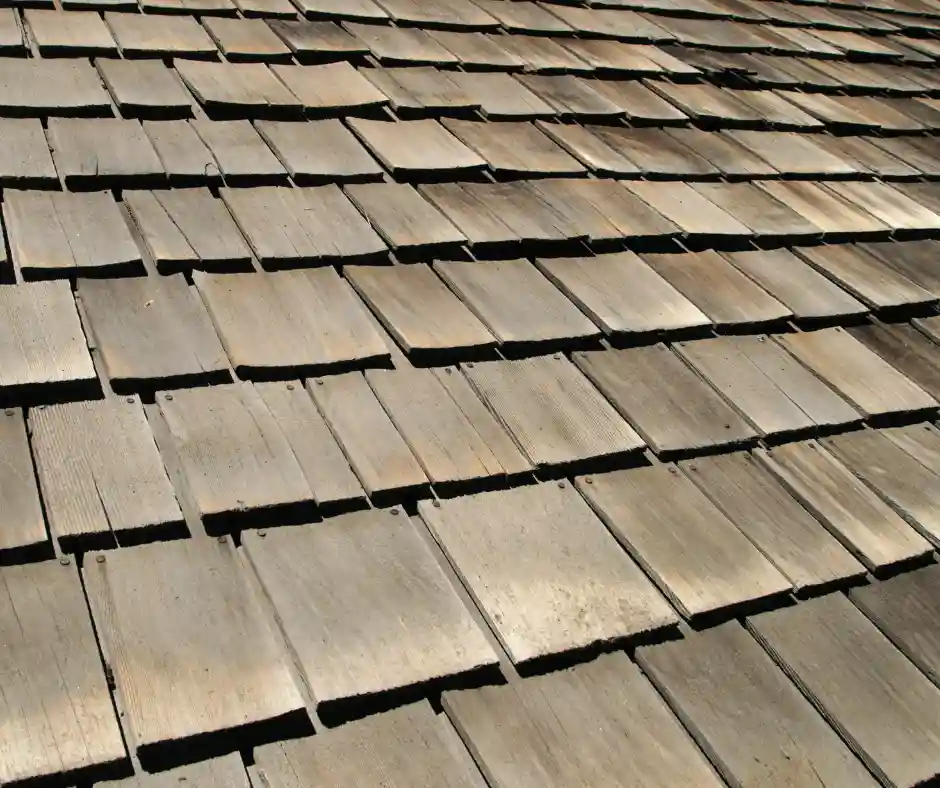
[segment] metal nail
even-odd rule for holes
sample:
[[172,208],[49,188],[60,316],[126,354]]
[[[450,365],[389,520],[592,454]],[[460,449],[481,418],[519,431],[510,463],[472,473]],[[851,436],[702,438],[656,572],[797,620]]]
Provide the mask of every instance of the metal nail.
[[106,559],[107,558],[103,555],[98,555],[96,558],[96,562],[100,564],[105,563]]
[[61,565],[66,566],[70,565],[70,559],[66,557],[62,557],[59,562]]
[[291,391],[294,390],[294,386],[292,383],[288,383],[286,386],[287,390]]

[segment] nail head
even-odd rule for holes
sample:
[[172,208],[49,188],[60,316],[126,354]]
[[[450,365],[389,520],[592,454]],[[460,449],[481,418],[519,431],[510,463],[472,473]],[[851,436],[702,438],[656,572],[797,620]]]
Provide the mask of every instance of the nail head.
[[292,383],[288,383],[286,387],[287,389],[287,390],[291,391],[294,390],[294,386]]
[[96,562],[100,564],[105,563],[106,559],[106,557],[102,555],[98,555],[96,558]]
[[70,565],[70,559],[66,557],[60,558],[60,561],[59,561],[61,565],[66,566]]

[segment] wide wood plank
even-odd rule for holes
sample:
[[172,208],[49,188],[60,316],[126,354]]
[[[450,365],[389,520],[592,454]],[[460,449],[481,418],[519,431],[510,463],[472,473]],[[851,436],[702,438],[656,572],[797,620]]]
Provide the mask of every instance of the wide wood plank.
[[408,516],[395,510],[354,513],[340,516],[315,525],[244,534],[245,550],[275,608],[278,622],[290,644],[321,714],[341,716],[343,703],[410,688],[475,672],[498,663],[496,654],[452,586],[425,540]]
[[862,303],[820,273],[791,251],[787,249],[730,252],[722,253],[725,258],[793,312],[795,318],[805,320],[830,320],[852,317],[865,314],[868,310]]
[[812,332],[784,335],[774,338],[779,343],[816,374],[824,380],[868,418],[924,410],[934,411],[938,401],[841,328],[833,328]]
[[251,784],[245,767],[238,752],[151,774],[142,772],[122,780],[108,781],[100,784],[105,788],[170,788],[181,783],[194,783],[204,788],[250,788]]
[[300,115],[303,103],[266,65],[259,63],[216,63],[177,59],[173,65],[186,85],[208,114],[255,118]]
[[29,425],[38,476],[51,531],[63,552],[76,552],[122,545],[188,535],[181,511],[140,402],[136,396],[41,407],[30,411]]
[[197,186],[207,184],[222,184],[222,174],[218,163],[212,153],[191,124],[185,120],[166,120],[154,121],[144,120],[143,125],[144,130],[151,142],[167,174],[171,186]]
[[21,398],[26,394],[58,389],[64,394],[70,391],[93,392],[99,385],[70,287],[65,281],[0,287],[0,323],[17,329],[0,332],[0,392]]
[[848,233],[885,233],[889,231],[889,226],[876,217],[833,192],[824,188],[822,184],[794,180],[792,181],[761,181],[757,186],[808,219],[825,233],[831,233],[836,235]]
[[753,234],[749,228],[684,183],[665,183],[648,181],[624,182],[623,187],[674,223],[685,233],[692,235],[714,235],[749,236]]
[[655,689],[624,653],[605,655],[589,664],[499,687],[445,694],[442,703],[494,788],[563,788],[574,785],[617,785],[628,779],[639,788],[716,788],[722,783]]
[[552,344],[574,344],[597,337],[600,333],[595,325],[536,268],[528,260],[506,260],[508,261],[434,263],[435,270],[482,321],[504,347]]
[[896,577],[881,583],[873,584],[850,591],[850,598],[906,656],[914,662],[935,684],[940,683],[940,633],[937,628],[940,573],[935,565]]
[[835,594],[748,620],[748,627],[865,763],[885,784],[902,788],[912,788],[936,777],[940,770],[940,692],[845,596]]
[[749,453],[739,452],[681,462],[680,467],[705,494],[768,558],[792,584],[796,593],[824,588],[842,582],[859,578],[866,570],[822,524],[792,497],[770,472]]
[[38,486],[27,436],[26,424],[23,411],[19,409],[6,408],[0,419],[0,500],[4,501],[3,511],[0,515],[0,563],[16,563],[18,558],[49,553],[50,544],[40,500]]
[[932,424],[920,424],[900,427],[892,427],[880,429],[878,433],[886,437],[916,459],[923,465],[936,473],[940,473],[940,431]]
[[855,423],[859,418],[857,411],[793,359],[779,346],[764,337],[741,336],[675,343],[672,348],[727,399],[763,437],[815,431],[819,428],[828,428]]
[[4,107],[6,115],[110,116],[112,112],[109,98],[94,67],[87,61],[80,59],[63,59],[59,60],[5,58],[0,65],[0,107]]
[[585,477],[577,481],[578,488],[624,547],[652,578],[682,614],[688,618],[722,612],[790,591],[792,584],[745,535],[676,467],[660,465]]
[[333,117],[365,111],[375,111],[388,103],[388,98],[368,80],[356,71],[348,62],[338,62],[311,66],[271,65],[271,70],[276,76],[300,101],[306,114],[311,117]]
[[651,583],[622,550],[576,491],[567,483],[551,483],[440,501],[440,507],[421,502],[418,509],[513,661],[517,663],[619,639],[640,636],[676,623],[675,615]]
[[29,191],[21,192],[7,190],[3,205],[3,212],[14,264],[25,279],[44,279],[82,275],[125,275],[142,273],[143,266],[140,252],[130,233],[120,209],[109,192],[94,192],[86,194]]
[[930,394],[935,396],[940,396],[940,349],[935,342],[912,325],[902,323],[894,324],[873,322],[868,324],[850,327],[849,333]]
[[270,28],[262,19],[236,19],[221,17],[205,18],[203,24],[225,57],[230,62],[291,62],[291,53],[288,47]]
[[701,748],[708,752],[729,784],[750,788],[765,786],[769,788],[876,787],[876,781],[755,640],[735,621],[679,641],[637,651],[637,659],[645,672],[685,722]]
[[[396,370],[374,370],[366,373],[366,379],[394,424],[413,452],[438,493],[507,476],[515,471],[515,467],[503,468],[497,455],[489,446],[485,436],[478,434],[472,419],[451,396],[440,377],[459,373],[448,367],[440,375],[438,370],[401,368]],[[493,428],[503,429],[494,423]]]
[[[368,47],[334,22],[326,21],[301,21],[292,18],[268,21],[268,25],[274,33],[282,39],[300,63],[306,63],[353,59],[368,54]],[[294,7],[288,3],[291,12],[289,16],[293,17]]]
[[569,466],[601,459],[616,460],[644,448],[644,441],[578,369],[562,356],[466,364],[463,370],[479,394],[507,428],[535,467]]
[[279,272],[262,275],[256,273],[228,275],[196,273],[194,279],[233,366],[240,375],[247,377],[299,377],[331,370],[385,363],[388,359],[388,350],[369,320],[367,312],[348,284],[331,268]]
[[807,508],[870,570],[876,571],[923,556],[931,550],[930,543],[909,526],[901,517],[836,458],[815,441],[782,445],[769,450],[758,450],[754,453],[800,502]]
[[721,448],[755,441],[757,433],[725,400],[666,346],[659,344],[649,347],[576,353],[573,358],[578,367],[594,382],[657,454],[663,455],[711,452]]
[[275,185],[287,182],[287,171],[248,120],[217,121],[205,120],[194,120],[192,125],[198,135],[209,149],[225,181],[228,186],[251,185]]
[[909,523],[925,537],[936,544],[940,540],[940,477],[878,431],[865,430],[822,439],[823,444],[851,470],[896,510]]
[[295,729],[309,723],[301,696],[288,669],[288,658],[275,639],[260,602],[243,577],[235,549],[228,539],[180,541],[91,557],[82,570],[94,618],[123,700],[128,735],[142,762],[155,761],[197,737],[223,737],[240,733],[249,741],[261,739],[267,726]]
[[314,401],[333,432],[366,491],[377,505],[388,500],[425,495],[430,481],[414,454],[400,434],[361,373],[346,374],[307,380],[307,387]]
[[96,66],[122,116],[128,118],[176,119],[189,117],[193,114],[192,98],[172,71],[158,60],[141,60],[137,61],[100,58],[96,60]]
[[444,783],[450,788],[485,788],[486,784],[469,754],[443,719],[436,717],[429,704],[422,702],[357,721],[333,730],[319,732],[317,736],[271,744],[256,749],[256,760],[261,779],[272,788],[300,788],[304,785],[328,785],[381,784],[387,788],[434,788]]
[[212,59],[218,59],[217,47],[195,18],[185,15],[166,15],[142,16],[138,14],[108,12],[105,16],[105,20],[118,45],[124,58],[154,58],[166,56]]
[[118,394],[154,389],[230,381],[227,359],[207,313],[196,291],[188,286],[182,275],[167,277],[149,277],[101,280],[81,279],[77,291],[107,377]]
[[98,13],[87,11],[79,11],[68,13],[50,10],[29,9],[24,12],[24,19],[41,57],[77,57],[97,55],[116,55],[118,47],[101,17]]
[[593,257],[565,258],[540,258],[535,260],[535,265],[607,334],[612,336],[637,335],[696,329],[711,325],[710,319],[690,301],[632,252],[621,252]]
[[784,204],[748,183],[699,183],[692,185],[694,189],[727,213],[733,216],[746,225],[758,236],[766,236],[780,238],[820,236],[820,228]]
[[0,186],[27,189],[59,188],[59,180],[40,119],[27,118],[21,119],[8,118],[0,121],[0,133],[5,141],[0,151]]
[[213,197],[207,188],[152,191],[130,190],[124,193],[124,203],[135,222],[148,252],[162,274],[193,270],[242,270],[251,266],[251,251],[223,202]]
[[0,696],[0,754],[0,777],[6,785],[36,779],[86,779],[126,760],[126,754],[76,567],[55,561],[31,565],[0,568],[0,666],[3,678],[3,692]]
[[443,353],[462,355],[484,351],[496,345],[496,339],[477,316],[451,291],[429,266],[416,264],[405,266],[347,266],[344,271],[345,276],[374,312],[383,325],[408,354],[417,357],[424,355]]
[[931,293],[936,297],[940,297],[940,276],[937,272],[934,263],[940,250],[940,243],[933,240],[915,241],[870,243],[860,245],[862,249],[871,254],[908,279]]
[[277,523],[279,518],[306,513],[314,500],[310,485],[287,436],[257,390],[248,382],[227,385],[180,390],[158,394],[156,400],[168,432],[167,445],[160,450],[173,457],[179,465],[183,486],[182,491],[190,500],[208,528],[213,531],[224,530],[236,517],[263,514],[269,523]]

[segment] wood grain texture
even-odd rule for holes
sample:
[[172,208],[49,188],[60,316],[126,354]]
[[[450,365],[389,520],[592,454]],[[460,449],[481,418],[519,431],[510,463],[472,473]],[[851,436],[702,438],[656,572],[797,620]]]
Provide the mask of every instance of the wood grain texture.
[[[374,370],[366,373],[366,379],[392,421],[415,455],[428,477],[439,493],[447,487],[501,478],[516,472],[518,463],[514,462],[509,469],[503,467],[497,454],[490,447],[485,437],[478,432],[470,415],[465,413],[446,388],[441,378],[459,376],[459,371],[448,367],[441,371],[425,369]],[[512,440],[503,432],[504,439],[499,441],[500,445]],[[491,422],[490,429],[503,430],[497,423]]]
[[439,507],[421,501],[418,510],[515,664],[625,638],[642,636],[677,623],[674,613],[652,584],[623,551],[571,485],[550,483],[441,501]]
[[914,326],[902,323],[894,324],[873,321],[866,324],[849,327],[848,332],[856,339],[880,356],[893,367],[923,389],[933,396],[940,396],[940,349],[934,341]]
[[212,153],[197,133],[194,127],[186,120],[145,120],[142,125],[161,161],[172,186],[196,186],[222,183],[222,175],[220,167]]
[[194,783],[202,788],[251,788],[247,772],[239,754],[233,753],[224,756],[152,774],[141,772],[129,778],[101,783],[104,788],[175,788],[181,784]]
[[156,395],[159,411],[169,431],[169,445],[161,450],[174,452],[180,465],[186,491],[204,522],[230,515],[262,510],[276,523],[277,512],[313,502],[313,493],[288,439],[256,389],[248,382],[220,386],[181,390]]
[[96,626],[107,653],[123,702],[128,733],[141,758],[155,757],[191,739],[212,734],[247,733],[250,740],[259,736],[261,726],[307,718],[304,704],[258,599],[245,581],[233,546],[227,539],[181,541],[109,553],[105,561],[87,560],[83,572]]
[[890,440],[934,473],[940,473],[940,433],[935,426],[928,424],[901,427],[887,428],[880,429],[879,433]]
[[193,128],[210,151],[227,185],[231,186],[254,185],[277,185],[287,183],[287,172],[281,163],[248,120],[213,121],[198,119],[190,122]]
[[614,459],[637,451],[645,445],[640,437],[577,368],[561,356],[488,362],[463,365],[464,372],[478,393],[509,431],[534,467],[563,466],[604,458]]
[[321,733],[314,737],[269,745],[256,750],[258,767],[262,780],[272,788],[300,788],[305,785],[381,784],[387,788],[432,788],[443,785],[453,788],[485,788],[485,784],[470,756],[446,721],[436,718],[427,702],[400,708]]
[[194,280],[234,368],[244,377],[295,377],[329,370],[386,363],[389,352],[369,320],[366,309],[349,286],[331,267],[262,274],[257,273],[224,275],[195,273]]
[[579,478],[578,488],[631,556],[641,565],[684,616],[688,618],[714,613],[787,592],[793,586],[780,572],[716,506],[675,466],[653,466]]
[[774,338],[802,363],[831,386],[868,418],[922,410],[931,411],[937,407],[937,401],[919,386],[893,368],[879,356],[864,346],[843,329],[833,328],[818,331],[781,336]]
[[16,188],[58,188],[58,177],[41,122],[34,118],[8,118],[0,121],[0,133],[6,141],[0,153],[0,185]]
[[126,754],[78,574],[73,566],[61,566],[57,561],[0,569],[0,674],[4,678],[0,706],[0,777],[6,785],[39,778],[78,779],[125,760]]
[[672,351],[664,345],[659,345],[621,350],[594,351],[574,354],[573,361],[608,398],[657,454],[698,453],[753,441],[758,434],[726,401]]
[[834,594],[803,604],[749,619],[747,626],[866,764],[887,785],[912,788],[936,777],[940,769],[940,692],[845,596]]
[[606,655],[589,664],[503,686],[445,694],[442,704],[474,755],[493,788],[562,788],[575,785],[619,785],[627,778],[640,788],[718,788],[722,783],[647,679],[624,653]]
[[429,480],[414,454],[400,434],[361,373],[346,374],[307,380],[307,389],[343,450],[366,491],[374,499],[395,498],[419,496],[426,493]]
[[828,587],[837,583],[860,578],[865,572],[864,566],[816,519],[792,496],[770,472],[749,453],[733,453],[681,462],[679,467],[702,491],[788,579],[797,593]]
[[20,409],[6,408],[0,416],[0,499],[5,503],[0,518],[0,564],[24,554],[32,554],[49,547],[49,539],[39,495],[39,491],[28,440],[24,414]]
[[685,183],[664,183],[648,181],[639,182],[624,182],[623,187],[681,229],[684,233],[692,235],[739,236],[751,236],[752,232],[749,228],[708,200]]
[[29,413],[29,424],[38,476],[51,531],[62,549],[69,552],[113,546],[115,538],[122,545],[186,534],[182,514],[140,402],[136,396],[36,408]]
[[940,583],[940,573],[935,565],[893,578],[884,582],[854,589],[850,593],[851,599],[905,655],[919,667],[935,684],[940,683],[940,633],[937,628],[937,620]]
[[754,639],[734,621],[679,641],[637,651],[638,662],[693,734],[694,739],[716,765],[729,784],[744,788],[771,787],[804,788],[852,788],[857,785],[872,788],[878,784],[829,726]]
[[95,64],[106,86],[123,117],[148,117],[156,119],[187,118],[193,114],[191,97],[172,71],[157,60],[142,60],[136,61],[99,58]]
[[323,712],[340,703],[449,678],[497,664],[496,654],[454,590],[419,531],[403,512],[372,511],[339,516],[315,525],[248,533],[244,537],[244,546],[269,598],[316,702]]
[[195,290],[191,289],[180,274],[172,277],[151,277],[110,280],[81,280],[77,291],[108,378],[117,392],[126,393],[156,386],[167,388],[230,381],[227,359],[207,313]]
[[925,555],[931,549],[930,544],[907,524],[903,519],[838,460],[815,441],[783,445],[766,451],[758,450],[754,453],[800,502],[805,506],[870,570],[877,570]]

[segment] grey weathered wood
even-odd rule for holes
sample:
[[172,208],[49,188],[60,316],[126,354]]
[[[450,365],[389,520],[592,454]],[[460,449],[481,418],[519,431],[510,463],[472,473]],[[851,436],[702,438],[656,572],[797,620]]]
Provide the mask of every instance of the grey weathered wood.
[[294,182],[300,185],[312,185],[331,182],[381,181],[384,171],[339,119],[328,119],[303,123],[262,121],[256,122],[256,129],[284,166]]
[[307,388],[370,497],[377,503],[385,499],[420,496],[427,492],[429,480],[414,454],[400,434],[361,373],[346,374],[307,380]]
[[585,237],[587,243],[603,246],[618,242],[622,239],[623,234],[606,216],[579,191],[579,184],[586,179],[572,178],[548,178],[528,181],[523,186],[547,204],[553,213],[568,218],[575,233]]
[[152,774],[142,772],[122,780],[109,781],[101,783],[102,788],[173,788],[181,784],[194,783],[203,788],[252,788],[247,773],[239,753],[231,753],[223,756]]
[[639,81],[628,80],[622,81],[609,81],[597,80],[591,87],[612,101],[624,110],[628,119],[637,124],[650,124],[666,126],[681,125],[688,123],[689,119],[683,112],[651,90]]
[[605,458],[615,459],[644,448],[644,442],[582,373],[564,357],[560,356],[465,364],[464,371],[479,394],[510,432],[535,467],[564,466]]
[[584,500],[568,485],[551,483],[446,500],[436,507],[421,501],[418,509],[513,661],[517,663],[630,637],[637,637],[676,624],[675,614],[637,566],[623,553]]
[[754,453],[800,502],[807,508],[870,570],[878,570],[923,556],[931,550],[931,545],[906,523],[903,519],[838,460],[815,441],[783,445],[766,451],[758,450]]
[[825,233],[841,234],[846,233],[877,233],[889,231],[888,225],[879,219],[819,184],[806,181],[761,181],[757,186],[808,219]]
[[38,476],[51,532],[64,552],[100,549],[118,544],[131,544],[187,534],[181,511],[138,397],[128,397],[41,407],[30,411],[29,425]]
[[556,343],[570,343],[596,338],[600,333],[595,325],[586,317],[535,267],[528,260],[508,260],[510,261],[434,263],[434,268],[438,273],[481,320],[503,346]]
[[6,8],[0,15],[0,52],[5,56],[24,56],[27,50],[27,46],[24,35],[24,31],[17,11],[13,8]]
[[573,358],[578,367],[594,382],[657,454],[696,453],[713,451],[719,448],[753,441],[758,434],[723,398],[663,344],[648,347],[576,353]]
[[923,318],[915,318],[911,320],[911,324],[927,337],[940,345],[940,319],[936,316]]
[[940,275],[936,270],[935,262],[940,248],[940,243],[933,240],[916,241],[891,242],[861,244],[861,248],[875,256],[893,269],[936,296],[940,296]]
[[207,188],[151,191],[128,190],[124,194],[124,203],[136,224],[147,250],[160,272],[166,274],[194,269],[211,270],[216,268],[227,270],[247,268],[251,266],[251,252],[223,202],[213,197]]
[[[661,129],[589,126],[588,131],[619,156],[630,162],[643,175],[652,178],[687,178],[710,177],[718,175],[718,169],[708,161],[677,141]],[[601,168],[617,174],[629,174],[630,170],[618,162],[616,168]]]
[[894,324],[874,322],[849,328],[849,333],[926,391],[935,397],[940,395],[940,349],[935,342],[912,325],[902,323]]
[[10,118],[0,121],[0,130],[4,143],[0,151],[0,186],[16,188],[59,188],[59,180],[40,119],[16,119]]
[[535,261],[536,266],[608,335],[646,334],[702,328],[711,325],[711,321],[693,304],[631,251],[592,257],[566,258],[540,258]]
[[819,175],[848,175],[856,172],[856,167],[813,142],[811,135],[802,135],[788,132],[728,131],[725,133],[766,161],[782,174]]
[[931,542],[940,543],[940,477],[878,431],[864,430],[826,438],[822,441],[828,449],[897,511],[909,523]]
[[281,115],[300,115],[304,102],[289,89],[266,65],[259,63],[216,63],[177,59],[173,65],[188,88],[208,113],[237,114],[243,117],[265,117]]
[[313,263],[324,264],[381,258],[386,255],[387,247],[368,222],[336,185],[325,186],[297,188],[264,187],[253,189],[222,189],[221,196],[258,259],[267,268],[296,267]]
[[170,120],[152,121],[144,120],[143,127],[163,165],[172,186],[191,186],[207,184],[219,184],[222,180],[221,170],[212,153],[199,136],[193,126],[185,120]]
[[0,389],[19,396],[35,388],[56,387],[65,391],[74,386],[95,388],[97,379],[70,287],[65,281],[0,286],[0,324],[17,329],[0,332]]
[[186,540],[109,553],[104,562],[91,555],[82,570],[94,619],[123,701],[127,732],[141,759],[158,758],[198,737],[242,733],[249,740],[263,737],[264,727],[308,723],[303,701],[288,668],[288,659],[275,638],[259,600],[244,578],[234,546],[227,540]]
[[[378,399],[422,466],[429,479],[440,492],[446,488],[496,478],[504,478],[515,471],[515,467],[503,468],[498,456],[489,446],[485,436],[478,434],[472,419],[451,396],[440,378],[460,374],[452,368],[437,370],[403,368],[395,370],[374,370],[366,373],[366,379]],[[502,429],[494,423],[492,429]]]
[[378,4],[387,11],[391,19],[403,26],[414,26],[432,28],[482,30],[498,28],[498,21],[484,10],[468,0],[447,0],[430,6],[417,0],[379,0]]
[[455,591],[420,532],[404,513],[371,510],[344,515],[314,525],[244,534],[245,549],[276,612],[278,623],[288,640],[319,709],[327,715],[343,703],[470,673],[497,664],[497,655]]
[[443,183],[419,187],[420,193],[436,206],[467,238],[469,246],[482,253],[491,250],[499,251],[507,244],[517,244],[521,240],[518,232],[501,216],[493,205],[487,203],[479,189],[473,189],[469,183]]
[[570,112],[576,109],[598,109],[601,114],[623,114],[618,108],[575,78],[547,81],[541,75],[558,75],[569,78],[574,73],[591,73],[594,67],[552,38],[540,36],[525,36],[516,34],[511,36],[503,36],[498,39],[502,47],[523,62],[525,72],[540,76],[524,78],[528,88],[538,94],[557,109],[563,112]]
[[833,328],[818,331],[781,336],[774,338],[804,364],[831,386],[868,418],[908,412],[929,411],[937,409],[937,401],[930,395],[841,328]]
[[375,111],[388,103],[388,98],[347,62],[338,62],[324,65],[301,66],[273,65],[270,70],[300,101],[307,115],[314,117],[328,117],[352,114],[359,111]]
[[0,636],[2,647],[3,692],[0,696],[0,712],[4,721],[0,738],[0,777],[6,785],[34,779],[81,779],[126,760],[126,754],[76,568],[56,562],[0,568]]
[[29,9],[24,11],[24,20],[41,56],[45,57],[68,56],[116,55],[118,48],[110,32],[99,14],[88,11],[75,11],[68,13],[50,10]]
[[[725,176],[736,178],[773,178],[779,175],[776,169],[756,155],[729,137],[722,134],[691,128],[671,128],[666,130],[668,135],[710,162]],[[803,232],[818,233],[818,228],[811,224],[811,229],[801,228]]]
[[359,19],[381,23],[388,20],[388,14],[379,6],[371,0],[354,0],[350,2],[346,0],[296,0],[295,4],[304,16],[311,19],[331,18],[344,19]]
[[465,237],[439,210],[426,200],[410,184],[376,183],[372,184],[353,184],[345,187],[345,193],[366,217],[393,249],[404,254],[412,252],[424,254],[442,253],[460,246],[466,241]]
[[227,359],[207,313],[197,293],[188,286],[182,275],[167,277],[149,277],[100,280],[80,279],[77,291],[107,377],[116,391],[123,393],[150,389],[223,382],[230,380]]
[[4,502],[3,512],[0,516],[0,563],[15,562],[19,556],[47,553],[50,546],[29,445],[23,411],[19,409],[7,408],[0,417],[0,498]]
[[[554,117],[557,113],[553,107],[508,74],[500,73],[454,72],[451,77],[468,95],[476,103],[480,104],[480,113],[489,120],[531,119]],[[494,40],[502,40],[494,36]]]
[[826,320],[864,315],[868,310],[862,303],[825,277],[788,249],[724,252],[725,258],[792,311],[796,318],[807,320]]
[[361,484],[351,468],[333,434],[306,391],[299,383],[270,382],[256,385],[256,389],[287,440],[303,472],[320,512],[327,513],[359,508],[366,504],[366,497]]
[[749,628],[864,762],[885,784],[902,788],[912,788],[936,777],[940,770],[940,691],[880,633],[870,621],[842,595],[835,594],[748,620]]
[[804,368],[780,347],[764,337],[743,336],[718,338],[673,344],[674,350],[726,397],[732,406],[743,415],[762,437],[802,432],[854,423],[860,418],[858,412]]
[[346,23],[344,27],[368,46],[372,55],[383,65],[455,65],[460,61],[457,57],[422,29],[395,27],[370,24]]
[[493,788],[561,788],[576,785],[623,785],[626,779],[639,788],[717,788],[721,781],[654,688],[624,653],[606,655],[587,665],[498,687],[446,694],[442,702]]
[[768,323],[783,320],[793,315],[787,307],[764,290],[753,280],[742,273],[715,251],[688,253],[654,254],[642,254],[643,260],[705,313],[718,326],[735,326]]
[[246,185],[281,184],[287,182],[287,171],[248,120],[219,121],[195,120],[192,124],[196,132],[211,152],[227,185],[231,186]]
[[108,12],[105,16],[105,20],[119,47],[124,58],[154,58],[166,56],[218,59],[218,50],[206,31],[198,23],[196,19],[186,15],[165,15],[143,16],[136,14]]
[[680,641],[638,650],[637,658],[640,665],[684,722],[699,745],[708,753],[729,784],[743,787],[832,788],[875,787],[877,783],[836,734],[741,625],[731,622]]
[[388,361],[388,352],[381,338],[369,321],[366,310],[346,282],[331,267],[282,272],[260,275],[256,273],[225,275],[196,273],[194,279],[233,366],[241,376],[252,377],[276,375],[294,377],[350,366],[367,366]]
[[903,426],[879,429],[880,434],[886,437],[916,459],[923,465],[936,473],[940,473],[940,433],[935,426],[928,424]]
[[783,237],[813,237],[822,234],[817,226],[787,206],[751,184],[743,183],[694,183],[693,188],[727,213],[733,216],[746,225],[758,236]]
[[465,175],[484,169],[486,165],[485,159],[462,143],[435,120],[430,119],[398,122],[367,120],[352,118],[347,122],[350,127],[385,167],[398,177],[421,177],[427,174]]
[[422,702],[377,715],[307,738],[270,744],[256,749],[256,760],[262,781],[273,788],[297,788],[312,784],[381,784],[389,788],[434,788],[444,783],[450,788],[484,788],[485,784],[470,756],[445,721],[435,716],[428,703]]
[[[297,21],[293,19],[280,19],[267,22],[272,31],[283,40],[300,63],[351,59],[363,56],[369,52],[368,47],[334,22],[326,21]],[[294,7],[288,3],[292,11]]]
[[578,488],[624,547],[652,578],[682,614],[688,618],[716,613],[785,593],[792,588],[792,584],[744,534],[676,467],[660,465],[585,477],[578,480]]
[[5,58],[0,65],[0,107],[4,107],[7,114],[32,116],[37,115],[69,116],[74,115],[110,116],[112,112],[110,100],[93,66],[87,61],[80,59],[63,59],[59,60]]
[[156,400],[168,431],[167,445],[160,448],[164,453],[174,457],[180,468],[184,492],[209,529],[220,530],[234,515],[263,514],[269,523],[277,523],[279,515],[309,508],[315,499],[302,467],[277,418],[270,412],[261,395],[249,382],[181,390],[158,394]]
[[479,352],[495,346],[496,340],[480,319],[450,291],[429,266],[423,265],[402,266],[347,266],[344,275],[374,312],[380,321],[407,353],[416,355],[443,352]]
[[24,279],[44,279],[82,275],[106,275],[135,274],[143,271],[141,255],[130,233],[120,209],[108,192],[81,194],[36,191],[22,192],[6,190],[3,212],[14,264]]
[[881,583],[874,584],[851,591],[850,598],[906,656],[914,662],[935,684],[940,682],[940,633],[937,629],[940,573],[935,565],[896,577]]
[[[460,64],[466,71],[494,69],[509,71],[520,71],[524,66],[523,60],[501,46],[503,36],[479,32],[463,32],[428,30],[430,37],[457,58]],[[460,85],[461,81],[449,76],[451,82]]]
[[681,462],[681,468],[705,494],[768,558],[788,579],[797,593],[859,578],[866,570],[839,542],[834,536],[786,491],[782,485],[749,453],[741,452]]
[[645,165],[634,161],[640,157],[631,157],[622,148],[604,139],[602,133],[592,133],[600,127],[589,127],[573,124],[549,123],[538,121],[539,128],[559,145],[586,165],[597,175],[619,177],[637,177],[646,170]]
[[866,211],[895,230],[934,230],[940,228],[940,215],[885,183],[881,182],[854,183],[850,182],[833,182],[824,187]]
[[229,62],[291,62],[291,51],[287,46],[270,28],[262,19],[237,19],[216,17],[206,19],[202,22],[222,53]]
[[921,287],[859,246],[852,244],[838,244],[798,248],[797,253],[811,265],[873,309],[884,309],[931,304],[936,302],[937,296]]
[[399,118],[403,119],[471,113],[480,106],[474,101],[446,72],[430,67],[412,67],[403,68],[362,68],[359,73],[364,76],[389,98],[389,104]]
[[680,235],[682,231],[680,227],[659,211],[628,190],[622,182],[593,179],[571,179],[566,182],[573,191],[603,214],[620,232],[625,239],[651,239],[662,240]]
[[172,70],[157,60],[141,60],[137,61],[100,58],[96,60],[96,67],[123,117],[149,117],[159,119],[186,118],[192,116],[192,99]]
[[750,229],[697,192],[685,183],[665,183],[646,181],[624,182],[624,187],[676,225],[686,234],[748,236],[753,234]]

